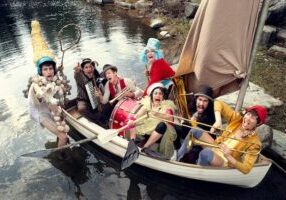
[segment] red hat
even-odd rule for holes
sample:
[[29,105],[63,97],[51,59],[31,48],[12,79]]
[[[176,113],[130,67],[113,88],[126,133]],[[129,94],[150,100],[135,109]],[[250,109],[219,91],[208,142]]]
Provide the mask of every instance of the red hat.
[[261,124],[264,124],[266,122],[267,116],[267,112],[266,108],[260,105],[257,105],[253,106],[246,108],[247,113],[249,111],[255,111],[257,115],[259,118]]

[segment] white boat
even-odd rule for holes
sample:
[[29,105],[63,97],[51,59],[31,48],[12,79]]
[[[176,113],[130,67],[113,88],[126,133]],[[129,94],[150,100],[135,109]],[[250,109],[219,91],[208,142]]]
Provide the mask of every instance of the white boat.
[[[263,179],[271,166],[272,162],[264,156],[260,154],[259,158],[257,162],[254,166],[252,170],[248,174],[244,174],[236,169],[232,168],[204,167],[197,165],[184,163],[170,160],[165,161],[153,158],[141,152],[139,156],[135,163],[142,166],[171,175],[185,178],[217,183],[233,185],[241,187],[250,188],[257,186]],[[107,130],[89,121],[78,113],[75,106],[67,111],[64,110],[66,117],[67,122],[77,130],[80,134],[86,138],[92,137],[96,135],[104,134]],[[127,149],[128,141],[121,137],[116,136],[109,142],[104,144],[100,143],[98,139],[91,140],[92,142],[102,148],[116,156],[123,158]]]

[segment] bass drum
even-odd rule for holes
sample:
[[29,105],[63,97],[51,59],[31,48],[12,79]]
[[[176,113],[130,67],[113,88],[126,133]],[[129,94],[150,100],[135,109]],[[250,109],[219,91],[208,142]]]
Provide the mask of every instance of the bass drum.
[[[109,127],[112,129],[117,129],[122,127],[125,125],[126,125],[128,118],[137,113],[141,107],[141,106],[138,101],[135,100],[130,98],[124,98],[117,103],[114,108],[110,118],[110,122]],[[126,131],[124,131],[119,133],[119,136],[124,137],[126,133]]]

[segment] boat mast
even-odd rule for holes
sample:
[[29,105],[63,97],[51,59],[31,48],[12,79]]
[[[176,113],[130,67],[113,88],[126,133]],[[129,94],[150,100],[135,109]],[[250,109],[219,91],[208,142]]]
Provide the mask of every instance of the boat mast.
[[261,36],[265,22],[267,15],[268,11],[269,3],[270,0],[264,0],[262,3],[261,14],[260,12],[258,24],[256,30],[254,41],[252,48],[250,61],[246,76],[241,85],[241,86],[237,100],[235,110],[238,111],[240,110],[243,104],[247,88],[249,83],[251,71],[254,64],[256,52],[258,45],[260,41]]

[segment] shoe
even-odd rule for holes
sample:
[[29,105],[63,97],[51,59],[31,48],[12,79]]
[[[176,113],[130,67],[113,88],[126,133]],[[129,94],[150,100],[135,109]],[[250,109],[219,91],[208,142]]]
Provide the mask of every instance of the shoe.
[[57,146],[57,141],[51,142],[53,141],[49,141],[45,143],[45,148],[48,149],[56,148]]

